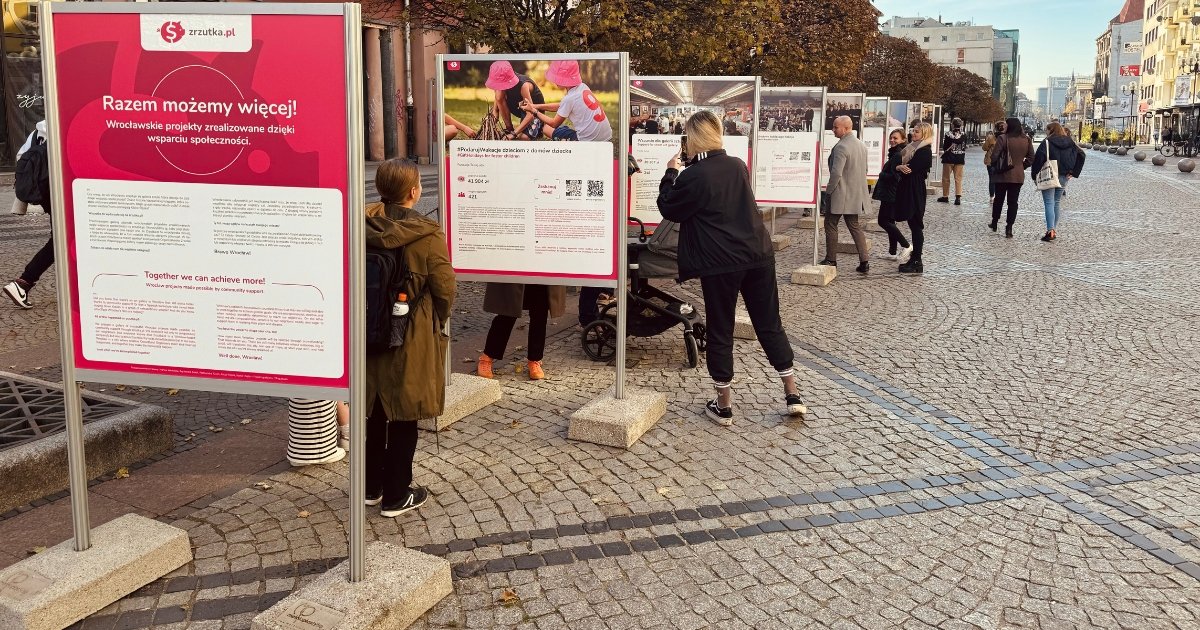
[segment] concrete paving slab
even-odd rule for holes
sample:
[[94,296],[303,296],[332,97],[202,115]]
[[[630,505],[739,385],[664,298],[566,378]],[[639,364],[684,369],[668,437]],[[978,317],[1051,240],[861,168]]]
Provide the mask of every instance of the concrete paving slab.
[[[836,250],[838,254],[857,254],[857,247],[853,240],[848,241],[839,241],[837,244]],[[871,251],[873,243],[873,239],[869,236],[865,239],[865,248],[868,253]]]
[[75,552],[71,538],[42,553],[30,557],[0,572],[0,627],[9,630],[60,630],[113,603],[145,585],[182,566],[193,559],[188,534],[184,530],[135,514],[126,514],[92,530],[92,546],[84,552]]
[[777,252],[785,249],[789,247],[794,243],[790,236],[781,234],[776,234],[772,236],[772,243],[775,251]]
[[495,380],[472,375],[453,373],[447,388],[444,412],[440,417],[418,420],[418,428],[429,431],[440,431],[466,417],[502,399],[501,384]]
[[254,618],[250,630],[398,630],[406,628],[453,590],[450,563],[442,558],[383,542],[371,542],[365,549],[365,580],[358,582],[349,582],[349,561],[344,561]]
[[614,390],[610,389],[571,415],[568,438],[569,439],[628,449],[665,414],[667,398],[664,393],[646,389],[626,387],[624,399],[615,399]]

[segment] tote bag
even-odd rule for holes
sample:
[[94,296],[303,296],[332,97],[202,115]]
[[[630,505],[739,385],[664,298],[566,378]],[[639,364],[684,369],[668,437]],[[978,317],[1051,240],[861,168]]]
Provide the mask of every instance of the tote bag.
[[[1061,188],[1061,183],[1059,179],[1058,161],[1054,159],[1047,159],[1044,166],[1039,171],[1036,175],[1036,187],[1038,191]],[[1047,158],[1049,158],[1049,147],[1047,141],[1043,141],[1044,148],[1045,146]]]

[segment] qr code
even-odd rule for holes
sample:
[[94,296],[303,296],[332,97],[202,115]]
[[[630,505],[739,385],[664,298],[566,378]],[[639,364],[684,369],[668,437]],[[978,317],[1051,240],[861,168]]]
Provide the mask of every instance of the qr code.
[[800,158],[800,153],[798,152],[791,152],[790,151],[788,160],[791,161],[795,161]]
[[811,152],[802,152],[801,155],[801,160],[804,161],[809,161],[813,158]]
[[568,179],[566,182],[566,197],[578,197],[582,196],[582,184],[583,180],[578,180]]
[[605,191],[605,182],[602,180],[588,180],[587,196],[590,198],[600,198],[604,197]]

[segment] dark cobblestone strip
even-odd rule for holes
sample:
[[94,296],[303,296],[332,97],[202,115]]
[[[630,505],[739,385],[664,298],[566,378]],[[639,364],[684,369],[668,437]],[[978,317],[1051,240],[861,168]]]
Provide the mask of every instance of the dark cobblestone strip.
[[[1200,440],[1180,444],[1116,452],[1100,457],[1078,458],[1047,464],[1048,468],[1039,472],[1072,472],[1089,470],[1126,463],[1145,461],[1173,455],[1200,454]],[[1122,473],[1115,475],[1106,476],[1099,479],[1125,479],[1116,483],[1127,483],[1149,479],[1134,473]],[[1098,484],[1089,482],[1092,486]]]
[[1140,474],[1120,473],[1116,475],[1108,475],[1083,482],[1073,481],[1065,484],[1068,488],[1084,492],[1099,502],[1115,509],[1130,517],[1170,536],[1181,543],[1200,549],[1200,538],[1188,531],[1174,527],[1168,522],[1150,514],[1141,509],[1103,491],[1104,487],[1168,477],[1200,474],[1200,463],[1189,463],[1173,466],[1139,470]]
[[454,578],[460,580],[487,574],[533,569],[545,566],[565,565],[605,557],[616,557],[675,547],[698,545],[716,541],[743,539],[774,533],[804,531],[869,520],[885,519],[958,507],[1023,498],[1033,498],[1054,490],[1044,486],[1024,486],[1016,488],[1007,488],[997,491],[963,492],[943,497],[854,510],[846,510],[794,518],[771,520],[736,528],[724,527],[647,537],[630,540],[572,547],[564,549],[510,556],[484,561],[470,561],[453,566]]
[[[1074,513],[1101,527],[1107,531],[1165,563],[1200,581],[1200,566],[1184,558],[1173,551],[1163,548],[1145,536],[1082,504],[1061,493],[1046,486],[1035,486],[1048,498]],[[1142,521],[1157,528],[1152,522],[1162,523],[1170,530],[1170,525],[1154,517],[1149,517],[1153,521]],[[1118,500],[1112,499],[1125,508],[1131,508],[1146,517],[1145,513]],[[1123,512],[1135,518],[1141,519],[1118,507]],[[1098,499],[1103,503],[1112,505],[1103,499]]]
[[290,595],[290,590],[257,595],[232,597],[223,599],[201,600],[194,603],[190,609],[179,606],[171,606],[155,609],[125,611],[114,615],[94,616],[69,626],[68,630],[112,630],[118,628],[122,630],[135,630],[176,623],[215,620],[244,613],[265,611],[279,601]]

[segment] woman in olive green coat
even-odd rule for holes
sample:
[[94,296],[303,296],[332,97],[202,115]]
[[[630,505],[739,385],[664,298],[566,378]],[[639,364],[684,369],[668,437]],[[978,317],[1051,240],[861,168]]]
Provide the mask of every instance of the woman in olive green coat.
[[421,194],[420,175],[415,165],[405,160],[390,160],[380,165],[375,182],[384,203],[369,205],[366,223],[366,241],[369,246],[390,249],[402,247],[405,263],[411,275],[407,289],[412,312],[404,343],[401,347],[367,356],[366,398],[368,407],[366,460],[367,505],[380,505],[383,516],[396,516],[419,507],[428,499],[428,490],[413,484],[412,466],[417,443],[417,419],[439,416],[444,408],[447,341],[442,329],[450,315],[455,293],[455,276],[449,261],[445,235],[438,224],[411,210]]

